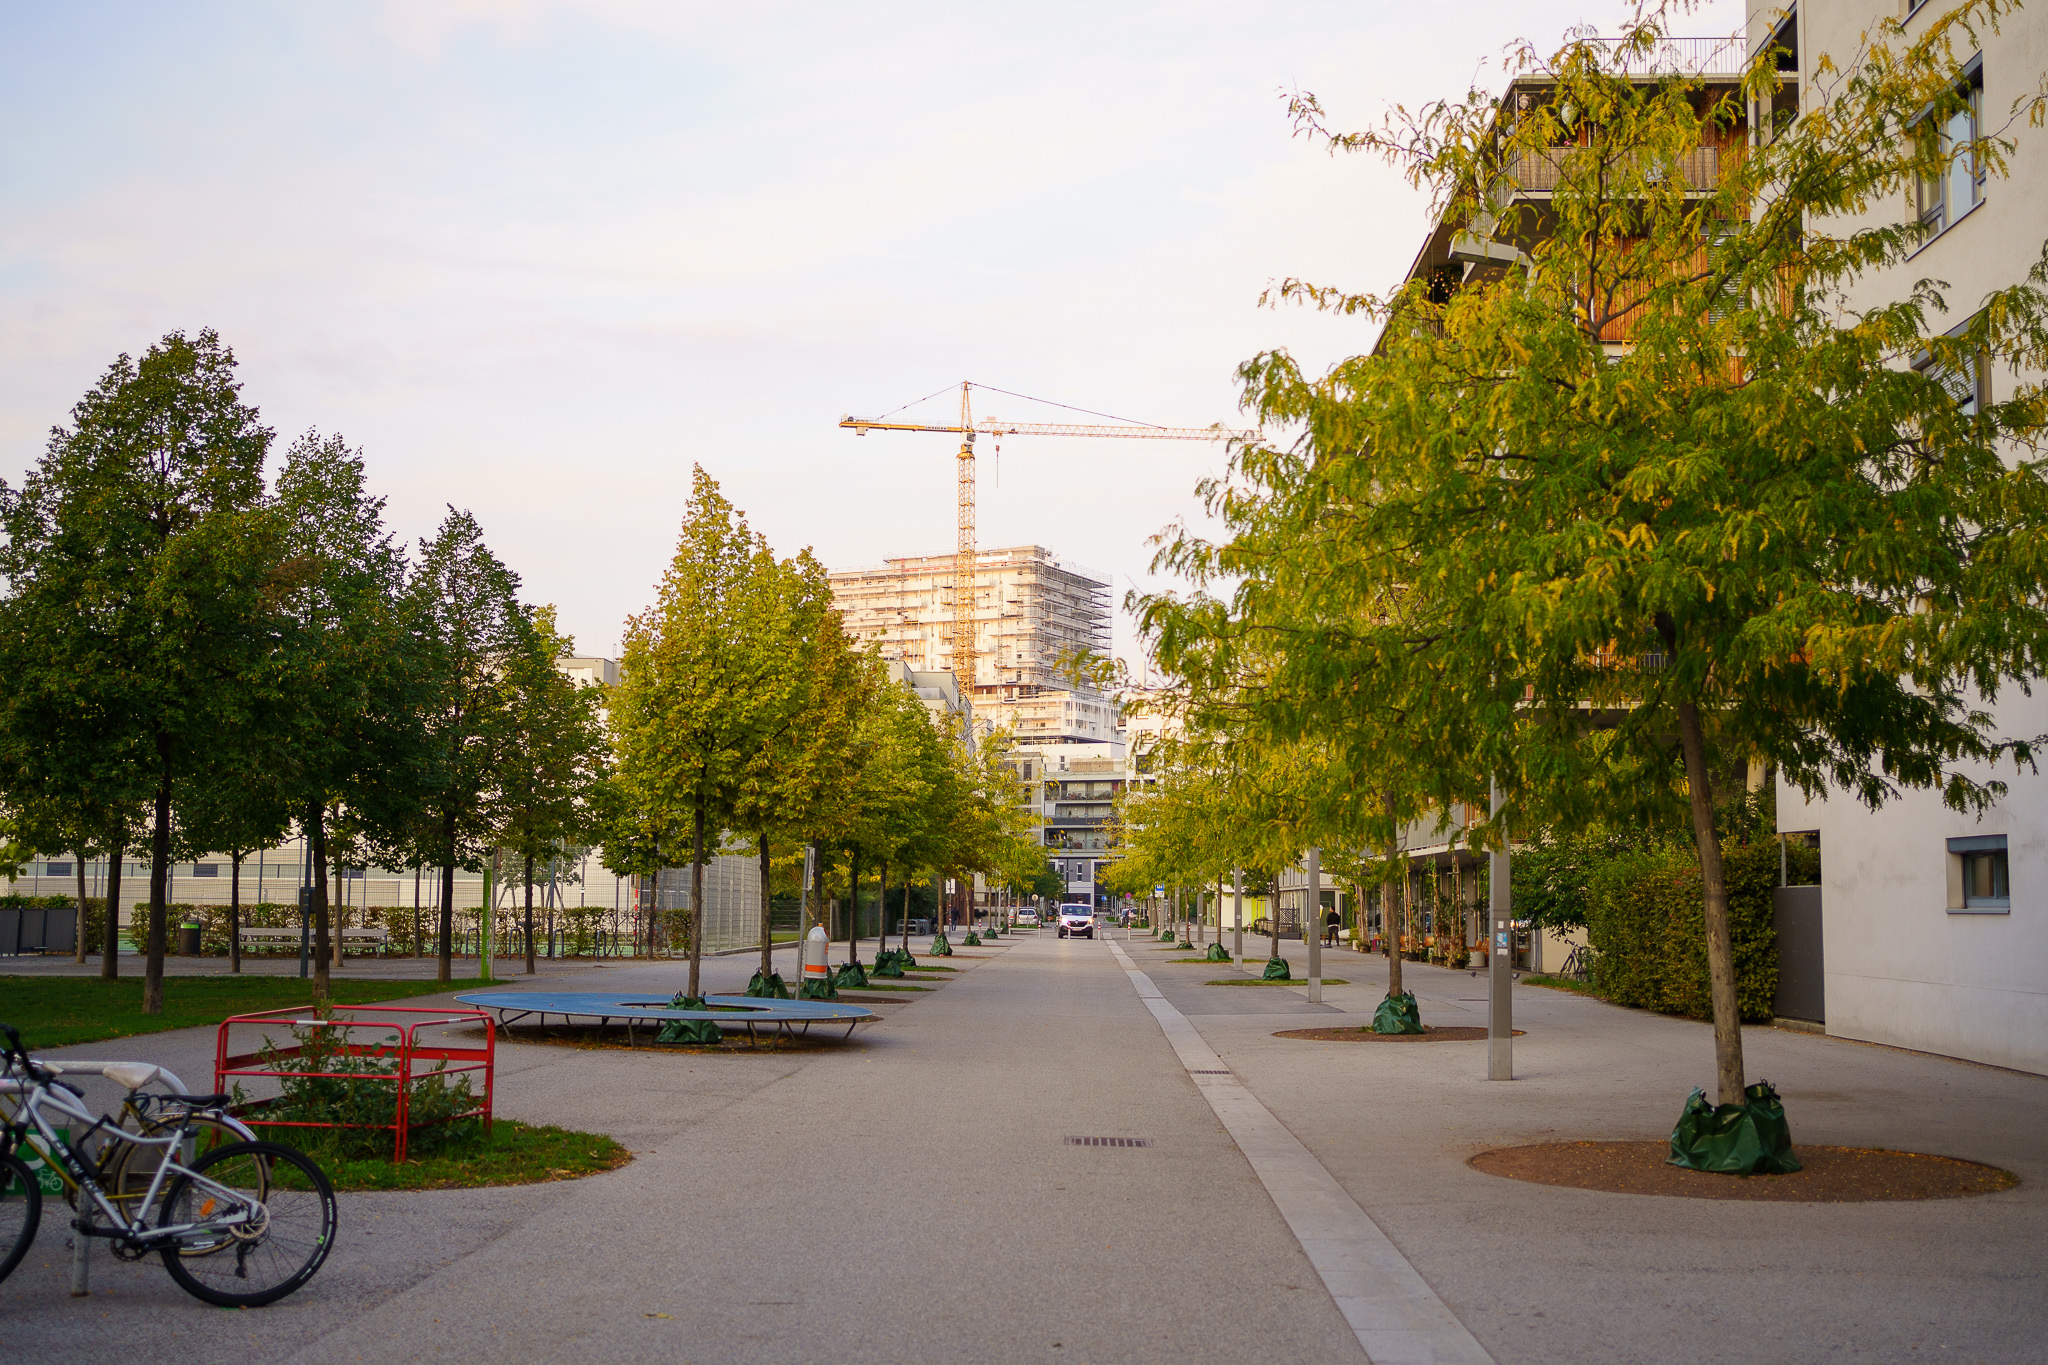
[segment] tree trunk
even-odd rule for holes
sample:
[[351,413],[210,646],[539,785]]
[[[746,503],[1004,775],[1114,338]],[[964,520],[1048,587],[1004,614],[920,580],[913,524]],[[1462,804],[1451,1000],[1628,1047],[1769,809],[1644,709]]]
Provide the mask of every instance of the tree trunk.
[[1711,790],[1702,724],[1696,704],[1683,701],[1676,707],[1696,841],[1703,876],[1705,921],[1715,1041],[1718,1104],[1738,1104],[1744,1101],[1744,1063],[1727,891],[1720,842],[1714,827]]
[[118,840],[110,840],[104,905],[102,979],[118,979],[119,927],[119,916],[118,912],[121,870],[125,855],[125,844]]
[[888,866],[886,859],[880,862],[878,870],[878,961],[882,952],[886,950],[888,938],[886,919],[887,876]]
[[759,831],[759,882],[761,902],[761,947],[760,974],[764,982],[772,975],[772,914],[771,849],[769,833],[765,826]]
[[77,909],[74,937],[74,961],[76,965],[83,965],[87,957],[87,896],[88,886],[85,849],[81,847],[76,853]]
[[910,929],[911,889],[910,882],[907,878],[903,890],[903,911],[901,927],[902,937],[902,950],[907,954],[909,950]]
[[1381,884],[1383,930],[1386,940],[1389,968],[1388,995],[1393,996],[1403,993],[1401,940],[1404,916],[1400,904],[1401,898],[1396,896],[1396,885],[1391,876],[1397,852],[1395,845],[1390,842],[1385,849],[1389,877]]
[[701,954],[703,919],[704,848],[706,814],[704,801],[700,795],[695,807],[693,838],[692,895],[688,919],[690,943],[690,960],[687,995],[693,998],[700,997]]
[[231,852],[231,886],[229,936],[230,973],[239,973],[241,969],[241,957],[239,945],[239,882],[240,870],[245,853]]
[[859,912],[858,884],[859,880],[858,849],[857,845],[849,847],[848,946],[849,962],[857,962],[859,934],[858,918]]
[[307,802],[305,826],[311,844],[313,901],[313,992],[316,1000],[327,1000],[331,978],[329,956],[334,937],[330,931],[328,888],[328,859],[324,820],[324,803],[316,799]]
[[347,902],[345,874],[346,868],[338,864],[333,867],[334,890],[329,900],[332,918],[329,940],[332,967],[343,966],[343,941],[341,931],[345,925],[345,913]]
[[[170,842],[171,781],[167,764],[162,771],[156,795],[152,833],[149,914],[147,936],[143,1013],[156,1016],[162,1011]],[[167,742],[159,737],[160,753]]]
[[412,939],[414,950],[413,956],[418,957],[423,956],[423,945],[421,937],[421,885],[423,868],[421,864],[416,862],[415,871],[415,903],[413,909],[413,932]]
[[525,944],[526,974],[536,975],[536,953],[534,939],[535,927],[533,911],[533,856],[528,852],[524,860],[525,900]]
[[443,840],[447,853],[447,859],[441,870],[441,890],[438,911],[438,956],[437,981],[445,984],[452,980],[452,955],[453,913],[452,908],[456,851],[457,813],[450,809],[443,812]]

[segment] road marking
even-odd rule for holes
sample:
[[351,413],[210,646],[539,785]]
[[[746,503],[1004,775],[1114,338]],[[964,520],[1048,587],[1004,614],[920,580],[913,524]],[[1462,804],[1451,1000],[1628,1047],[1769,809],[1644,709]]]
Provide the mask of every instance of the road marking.
[[1116,943],[1110,947],[1191,1077],[1246,1158],[1316,1270],[1373,1365],[1493,1365],[1492,1359],[1386,1236],[1301,1142],[1227,1070],[1195,1029]]

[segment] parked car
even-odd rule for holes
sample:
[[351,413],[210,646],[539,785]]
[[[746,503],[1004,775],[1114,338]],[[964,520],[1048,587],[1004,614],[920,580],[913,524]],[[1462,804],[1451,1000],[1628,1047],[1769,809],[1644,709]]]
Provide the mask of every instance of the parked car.
[[1094,907],[1083,904],[1068,904],[1060,906],[1059,917],[1059,933],[1061,937],[1079,936],[1094,937]]
[[1014,920],[1015,925],[1019,927],[1037,927],[1041,923],[1037,911],[1030,909],[1023,909],[1015,913]]

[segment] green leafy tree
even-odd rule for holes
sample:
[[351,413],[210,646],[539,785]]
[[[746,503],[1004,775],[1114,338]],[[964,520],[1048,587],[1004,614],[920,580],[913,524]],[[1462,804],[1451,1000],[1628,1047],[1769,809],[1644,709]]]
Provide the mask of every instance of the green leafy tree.
[[558,632],[552,606],[535,612],[526,645],[506,663],[509,722],[500,737],[505,749],[498,763],[504,817],[503,844],[522,864],[527,974],[535,973],[534,876],[536,860],[545,861],[590,831],[593,785],[604,775],[606,740],[599,718],[602,688],[571,679],[557,667],[557,660],[574,654],[573,640]]
[[[1645,11],[1614,45],[1580,41],[1526,63],[1552,73],[1554,95],[1510,116],[1489,98],[1446,103],[1332,145],[1386,154],[1436,194],[1443,221],[1491,241],[1497,266],[1371,298],[1291,285],[1284,291],[1387,323],[1377,350],[1310,378],[1285,354],[1261,355],[1242,369],[1248,408],[1270,427],[1300,433],[1292,448],[1241,451],[1229,486],[1211,489],[1246,553],[1214,562],[1311,596],[1301,615],[1329,648],[1280,651],[1305,660],[1289,699],[1363,754],[1390,757],[1381,705],[1400,716],[1411,759],[1387,772],[1396,804],[1445,809],[1491,774],[1504,793],[1499,817],[1475,822],[1474,840],[1496,844],[1508,829],[1690,825],[1702,873],[1720,1101],[1741,1101],[1744,1073],[1714,777],[1718,755],[1766,763],[1810,793],[1832,786],[1875,806],[1905,788],[1936,788],[1953,807],[1979,808],[2001,791],[1976,765],[2033,757],[2030,743],[1999,736],[1988,707],[2006,681],[2038,675],[2048,648],[2048,572],[2031,550],[2048,524],[2048,493],[2035,457],[2048,405],[2031,381],[1997,402],[1960,406],[1942,378],[1986,364],[2040,374],[2048,319],[2042,267],[1982,300],[1952,336],[1948,301],[1929,283],[1862,310],[1846,302],[1876,272],[1903,266],[1924,230],[1882,211],[1961,156],[1998,175],[2011,144],[1995,133],[1959,147],[1920,135],[1959,99],[1958,35],[1991,27],[2007,5],[1979,0],[1904,33],[1890,20],[1768,139],[1726,156],[1744,109],[1771,106],[1779,75],[1767,50],[1725,96],[1684,75],[1651,80],[1628,74],[1664,35],[1664,10]],[[1512,193],[1530,165],[1548,177],[1541,207]],[[1306,98],[1296,112],[1320,136],[1319,110]]]
[[530,618],[517,599],[519,578],[490,552],[473,515],[451,507],[435,537],[425,542],[405,595],[404,616],[424,694],[420,710],[431,764],[423,774],[421,805],[432,815],[434,860],[442,875],[438,929],[438,980],[452,980],[454,874],[457,867],[481,873],[504,821],[498,758],[504,753],[511,722],[506,664],[531,645]]
[[[144,1010],[160,1013],[173,804],[182,783],[206,772],[224,738],[257,721],[264,695],[248,681],[260,674],[269,643],[267,612],[277,560],[276,521],[260,508],[263,462],[273,435],[241,399],[231,351],[210,331],[167,334],[138,360],[122,354],[58,429],[22,489],[5,498],[6,545],[0,571],[7,578],[11,700],[0,723],[8,787],[92,801],[125,825],[127,812],[147,803],[151,862]],[[109,947],[118,915],[118,875],[109,875]],[[106,840],[115,867],[127,842],[126,832]]]
[[[340,961],[342,947],[330,902],[329,870],[337,864],[331,829],[342,813],[356,849],[347,861],[363,866],[372,847],[403,846],[414,823],[425,781],[442,753],[428,748],[421,712],[427,677],[403,611],[405,557],[383,523],[385,499],[369,495],[363,457],[339,436],[308,431],[289,448],[274,493],[274,506],[287,527],[280,580],[280,644],[272,681],[279,723],[261,737],[245,736],[241,747],[264,746],[251,760],[265,766],[307,841],[311,863],[314,990],[326,994],[329,966]],[[234,781],[233,764],[223,764],[218,776]]]
[[693,872],[689,928],[690,964],[687,995],[700,995],[703,881],[707,837],[716,840],[733,814],[753,728],[757,691],[772,677],[775,661],[753,634],[767,621],[755,570],[765,548],[702,467],[698,467],[675,556],[657,588],[656,603],[626,624],[620,683],[610,713],[618,756],[620,787],[657,827],[688,819]]

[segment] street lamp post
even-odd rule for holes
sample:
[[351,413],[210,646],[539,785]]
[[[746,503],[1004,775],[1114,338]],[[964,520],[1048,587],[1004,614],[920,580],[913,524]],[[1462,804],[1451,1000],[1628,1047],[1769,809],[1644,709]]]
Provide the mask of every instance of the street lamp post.
[[1307,912],[1303,921],[1303,931],[1307,946],[1309,982],[1308,1001],[1318,1005],[1322,1000],[1322,975],[1320,953],[1322,942],[1322,911],[1320,901],[1321,880],[1320,873],[1319,848],[1311,846],[1307,851],[1306,864],[1307,890]]
[[[1492,927],[1489,949],[1488,1080],[1512,1081],[1512,1013],[1511,996],[1514,936],[1510,881],[1510,859],[1504,835],[1496,828],[1499,845],[1489,853],[1488,917]],[[1504,802],[1496,781],[1490,783],[1490,811],[1497,821]]]

